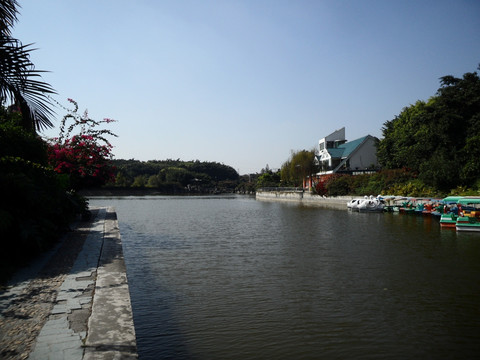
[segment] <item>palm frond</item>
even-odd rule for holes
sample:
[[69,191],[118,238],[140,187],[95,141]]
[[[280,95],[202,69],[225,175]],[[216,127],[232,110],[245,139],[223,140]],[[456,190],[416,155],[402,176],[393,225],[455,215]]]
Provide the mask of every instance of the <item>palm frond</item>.
[[52,104],[48,95],[55,94],[54,89],[47,83],[41,80],[41,74],[46,71],[36,70],[29,56],[31,51],[36,50],[31,48],[31,44],[26,45],[22,45],[21,42],[8,36],[0,35],[0,101],[3,105],[8,102],[15,103],[20,107],[24,121],[24,126],[39,130],[54,126],[49,118],[54,113],[51,109]]
[[21,7],[16,0],[0,0],[0,34],[5,35],[11,35],[11,29],[17,20],[17,7]]

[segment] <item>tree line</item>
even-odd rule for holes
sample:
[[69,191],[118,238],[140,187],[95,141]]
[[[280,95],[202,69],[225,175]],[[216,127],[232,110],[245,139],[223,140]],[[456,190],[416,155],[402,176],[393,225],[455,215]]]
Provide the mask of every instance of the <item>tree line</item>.
[[[322,177],[313,190],[322,195],[341,195],[390,194],[410,196],[442,196],[448,194],[459,194],[480,195],[480,80],[478,72],[467,72],[460,79],[450,75],[440,77],[440,86],[435,95],[426,101],[418,100],[415,104],[405,107],[398,115],[384,123],[382,129],[383,138],[377,142],[377,157],[382,170],[376,174],[356,176],[344,175],[331,175]],[[318,171],[314,150],[294,151],[278,172],[263,176],[265,186],[300,186],[302,179]]]
[[239,183],[240,179],[239,174],[233,167],[215,162],[208,162],[196,160],[186,161],[169,159],[165,160],[157,160],[141,161],[133,159],[127,160],[122,159],[111,161],[115,167],[115,180],[105,186],[127,189],[128,188],[143,188],[156,189],[164,193],[183,193],[187,192],[196,193],[229,192],[234,192]]
[[457,187],[478,189],[480,184],[480,79],[477,72],[464,73],[462,79],[451,76],[445,76],[440,79],[441,85],[436,94],[427,101],[418,101],[414,104],[404,108],[400,114],[393,119],[385,123],[382,129],[383,138],[378,145],[378,159],[385,169],[406,168],[418,175],[418,179],[428,186],[434,187],[444,192]]

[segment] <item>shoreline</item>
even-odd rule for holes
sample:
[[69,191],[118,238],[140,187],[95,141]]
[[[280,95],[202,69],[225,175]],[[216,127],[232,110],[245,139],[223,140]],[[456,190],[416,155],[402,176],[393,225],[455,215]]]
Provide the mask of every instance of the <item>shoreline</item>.
[[261,201],[277,201],[295,203],[306,205],[325,207],[335,209],[347,209],[347,203],[359,196],[349,196],[327,197],[311,194],[307,191],[298,190],[264,191],[258,191],[254,194],[247,194],[231,192],[213,193],[198,193],[193,192],[185,193],[167,193],[156,190],[158,189],[140,188],[100,188],[81,192],[80,194],[86,198],[93,197],[98,197],[149,196],[224,196],[228,195],[251,196],[255,196],[255,199]]
[[86,197],[95,196],[158,196],[197,196],[236,194],[238,193],[233,192],[223,192],[219,191],[215,192],[181,191],[163,191],[159,189],[153,188],[139,188],[116,188],[114,187],[110,188],[95,188],[78,191],[79,195]]
[[275,201],[295,203],[314,206],[318,206],[335,209],[343,209],[347,210],[347,203],[356,197],[352,196],[325,197],[318,195],[313,195],[308,192],[305,192],[301,190],[294,190],[290,191],[256,191],[256,200],[265,201]]

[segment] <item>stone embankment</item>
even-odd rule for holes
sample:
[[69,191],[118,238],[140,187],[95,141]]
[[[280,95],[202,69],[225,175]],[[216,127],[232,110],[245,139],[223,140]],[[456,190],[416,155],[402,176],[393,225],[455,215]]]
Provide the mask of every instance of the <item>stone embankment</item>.
[[347,209],[347,203],[355,197],[349,196],[327,197],[312,194],[307,191],[297,190],[282,190],[278,191],[272,190],[267,191],[257,191],[256,196],[256,200],[273,201],[277,201],[297,203],[308,205],[319,206],[338,209]]
[[0,292],[0,359],[117,359],[137,359],[135,332],[124,258],[116,214],[113,208],[99,208],[92,211],[93,215],[92,221],[79,223],[71,233],[67,234],[57,247],[14,276],[6,288]]

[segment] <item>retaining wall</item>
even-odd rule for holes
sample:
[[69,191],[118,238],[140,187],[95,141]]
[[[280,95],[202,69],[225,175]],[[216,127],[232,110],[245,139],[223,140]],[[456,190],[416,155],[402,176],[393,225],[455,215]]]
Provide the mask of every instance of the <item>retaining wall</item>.
[[347,209],[347,203],[355,197],[349,196],[325,197],[318,195],[314,195],[310,193],[297,190],[295,191],[286,191],[258,191],[256,194],[256,199],[264,201],[277,201],[298,203],[308,205],[320,206],[324,207],[340,209]]

